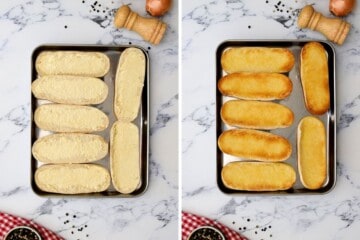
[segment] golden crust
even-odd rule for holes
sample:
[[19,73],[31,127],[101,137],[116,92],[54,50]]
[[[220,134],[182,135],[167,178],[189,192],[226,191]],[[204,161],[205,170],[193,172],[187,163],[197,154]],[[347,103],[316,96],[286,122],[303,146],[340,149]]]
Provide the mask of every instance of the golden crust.
[[324,114],[328,110],[330,106],[330,93],[329,86],[328,65],[328,61],[326,51],[323,46],[319,43],[315,42],[310,42],[305,45],[302,49],[301,54],[301,71],[301,79],[306,107],[310,113],[318,115]]
[[224,122],[229,125],[246,128],[261,129],[269,129],[284,128],[290,126],[293,122],[294,118],[294,114],[290,109],[283,105],[271,102],[252,101],[244,100],[232,100],[225,102],[221,109],[221,117]]
[[322,122],[318,119],[309,115],[301,120],[298,126],[297,140],[298,148],[298,165],[300,177],[301,181],[306,188],[311,189],[317,189],[321,187],[324,183],[326,179],[327,175],[326,171],[327,167],[326,152],[326,131],[324,126]]
[[291,81],[288,77],[283,74],[275,73],[257,73],[241,72],[239,73],[235,73],[229,74],[223,77],[219,80],[218,85],[219,90],[223,95],[236,97],[247,100],[268,100],[283,99],[290,95],[293,86]]
[[224,166],[221,173],[223,184],[228,188],[237,190],[254,191],[269,191],[286,190],[292,187],[296,180],[296,174],[294,169],[289,165],[285,163],[274,163],[252,162],[231,162]]
[[271,162],[276,162],[283,161],[290,157],[292,149],[291,145],[288,140],[283,137],[273,134],[266,132],[256,130],[244,129],[233,129],[222,132],[218,139],[218,145],[221,151],[228,154],[242,158],[247,159],[264,161]]
[[279,72],[277,73],[285,72],[289,72],[292,68],[294,66],[295,60],[293,53],[289,49],[283,48],[254,47],[234,47],[228,49],[224,51],[221,57],[221,64],[224,71],[228,73],[241,72]]

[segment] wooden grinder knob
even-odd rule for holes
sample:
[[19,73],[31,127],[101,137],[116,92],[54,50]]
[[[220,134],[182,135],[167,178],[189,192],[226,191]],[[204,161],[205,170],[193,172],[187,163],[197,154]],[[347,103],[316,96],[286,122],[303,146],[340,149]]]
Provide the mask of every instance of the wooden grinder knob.
[[166,28],[166,24],[157,19],[153,18],[145,18],[140,16],[136,13],[131,10],[127,5],[124,5],[118,9],[115,15],[114,23],[117,28],[126,28],[134,31],[141,35],[143,39],[153,44],[159,44],[165,32]]
[[321,33],[327,37],[331,41],[340,45],[343,43],[350,29],[350,24],[346,22],[339,18],[328,18],[317,12],[314,9],[311,5],[307,5],[302,9],[298,18],[298,28],[310,28],[311,30],[315,30]]

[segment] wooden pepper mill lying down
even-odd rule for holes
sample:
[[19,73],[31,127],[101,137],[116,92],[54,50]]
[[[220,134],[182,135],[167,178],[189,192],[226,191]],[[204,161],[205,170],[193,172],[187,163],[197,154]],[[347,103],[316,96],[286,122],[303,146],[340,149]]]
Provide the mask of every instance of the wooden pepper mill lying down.
[[143,39],[153,44],[159,44],[166,30],[166,24],[155,18],[145,18],[140,16],[136,13],[131,10],[127,5],[124,5],[118,9],[115,15],[114,23],[117,28],[123,28],[123,27],[136,32],[141,35]]
[[325,17],[320,13],[316,12],[311,5],[307,5],[302,9],[298,18],[298,28],[310,28],[311,30],[315,30],[321,33],[327,37],[331,41],[340,45],[342,45],[347,36],[350,29],[350,24],[339,18],[329,18]]

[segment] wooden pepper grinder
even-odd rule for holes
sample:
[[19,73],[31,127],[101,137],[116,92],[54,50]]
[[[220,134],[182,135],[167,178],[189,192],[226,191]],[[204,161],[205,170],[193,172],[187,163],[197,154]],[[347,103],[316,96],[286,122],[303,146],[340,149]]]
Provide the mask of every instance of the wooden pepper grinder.
[[339,18],[329,18],[325,17],[320,13],[316,12],[311,5],[307,5],[302,9],[298,18],[298,28],[310,28],[311,30],[315,30],[321,33],[327,37],[331,41],[340,45],[342,45],[350,29],[350,24]]
[[144,40],[148,41],[153,44],[159,44],[165,32],[166,28],[166,24],[157,19],[153,18],[145,18],[140,16],[136,13],[131,10],[127,5],[124,5],[118,9],[115,15],[114,23],[117,28],[122,28],[124,27],[128,29],[136,32],[141,35]]

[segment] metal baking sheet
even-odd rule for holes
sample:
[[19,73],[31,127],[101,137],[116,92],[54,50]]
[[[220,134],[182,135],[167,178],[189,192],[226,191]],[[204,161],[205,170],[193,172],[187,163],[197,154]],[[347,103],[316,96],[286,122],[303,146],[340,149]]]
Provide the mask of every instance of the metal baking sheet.
[[[38,55],[43,51],[92,51],[101,52],[107,55],[110,60],[110,70],[105,76],[101,78],[107,85],[109,89],[108,97],[103,103],[96,105],[91,105],[103,111],[109,118],[109,127],[103,131],[93,133],[104,137],[109,143],[110,135],[110,130],[116,119],[113,109],[115,78],[119,57],[124,50],[130,47],[138,48],[143,51],[146,61],[146,71],[141,103],[138,116],[133,123],[137,125],[139,129],[140,153],[141,183],[135,191],[129,194],[123,194],[116,191],[112,185],[105,191],[99,193],[79,194],[75,195],[73,194],[69,195],[45,192],[39,189],[35,183],[34,176],[36,169],[43,164],[39,162],[31,155],[31,185],[34,192],[41,196],[72,196],[95,197],[134,197],[140,195],[146,190],[148,185],[149,157],[149,128],[148,124],[149,114],[149,57],[146,51],[142,48],[134,45],[120,46],[88,45],[43,45],[36,48],[33,52],[32,56],[31,83],[37,78],[37,73],[35,67],[35,61]],[[31,120],[31,146],[40,137],[51,134],[51,132],[42,130],[37,127],[33,120],[33,113],[39,105],[50,102],[43,100],[36,99],[31,93]],[[101,165],[110,171],[110,157],[109,153],[106,157],[93,163]]]
[[[234,161],[241,161],[242,159],[222,153],[218,146],[217,148],[217,180],[218,186],[222,192],[229,194],[286,194],[290,195],[299,194],[307,194],[316,193],[321,194],[329,192],[335,186],[336,178],[336,98],[335,51],[331,44],[325,41],[316,41],[323,45],[328,55],[330,98],[330,108],[327,113],[317,117],[323,122],[326,129],[327,139],[327,177],[325,182],[321,188],[314,190],[305,189],[300,180],[297,163],[297,148],[296,141],[297,127],[299,122],[303,117],[311,115],[306,109],[303,94],[300,77],[300,54],[302,46],[311,41],[301,41],[297,40],[291,41],[285,41],[271,40],[267,41],[249,40],[231,40],[221,43],[218,47],[216,53],[216,83],[217,83],[222,76],[226,75],[221,66],[221,55],[226,49],[234,47],[275,47],[286,48],[292,51],[295,57],[295,64],[292,70],[285,74],[292,80],[293,88],[291,95],[287,99],[274,101],[289,107],[294,113],[295,118],[293,123],[289,128],[271,130],[270,132],[284,137],[288,139],[292,146],[292,154],[285,162],[291,165],[296,170],[296,182],[292,188],[284,191],[253,191],[233,190],[226,187],[223,183],[221,177],[221,169],[228,163]],[[220,116],[220,111],[222,104],[229,100],[237,98],[223,96],[218,89],[216,84],[216,128],[217,128],[216,141],[222,132],[228,129],[235,128],[223,123]]]

